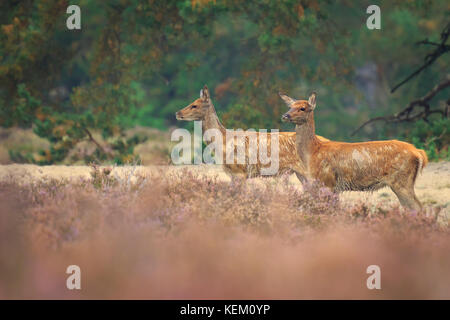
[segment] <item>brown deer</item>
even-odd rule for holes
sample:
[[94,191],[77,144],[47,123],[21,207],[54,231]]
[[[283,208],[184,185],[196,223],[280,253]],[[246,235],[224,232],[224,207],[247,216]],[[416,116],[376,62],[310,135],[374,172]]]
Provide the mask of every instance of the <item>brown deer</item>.
[[416,148],[411,144],[396,140],[349,143],[319,140],[315,135],[314,110],[316,106],[316,94],[312,93],[308,100],[296,100],[280,93],[281,97],[289,107],[289,111],[282,116],[282,121],[296,123],[296,143],[298,155],[304,166],[306,178],[320,181],[326,186],[337,192],[344,191],[370,191],[389,186],[397,196],[401,204],[409,209],[421,210],[421,204],[414,193],[414,185],[418,174],[428,162],[425,152]]
[[[176,113],[177,120],[196,121],[202,121],[202,126],[203,132],[209,129],[216,129],[220,131],[223,137],[227,136],[227,130],[221,123],[216,113],[215,109],[211,100],[209,91],[206,84],[200,93],[200,97],[187,106]],[[279,138],[279,164],[278,175],[289,172],[295,172],[298,178],[303,181],[303,169],[295,147],[295,132],[280,132],[278,136]],[[255,165],[248,164],[249,154],[249,137],[245,136],[246,164],[237,164],[236,162],[231,164],[225,163],[223,165],[225,171],[233,176],[242,176],[246,178],[261,176],[261,168],[265,166],[258,161]],[[260,140],[260,136],[258,131],[249,135],[256,135],[258,146],[252,151],[256,153],[259,149],[259,141],[263,141],[267,143],[267,150],[271,150],[271,143],[273,134],[269,133],[266,140]],[[322,137],[317,137],[321,141],[327,141]],[[224,147],[227,144],[224,138]]]

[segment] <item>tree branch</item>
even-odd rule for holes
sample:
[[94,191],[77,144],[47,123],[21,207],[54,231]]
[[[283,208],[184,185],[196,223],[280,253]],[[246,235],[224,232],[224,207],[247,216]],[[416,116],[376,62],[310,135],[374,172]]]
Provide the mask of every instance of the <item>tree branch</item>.
[[450,22],[447,25],[441,33],[441,43],[437,43],[428,41],[427,39],[417,42],[417,44],[427,44],[436,46],[435,50],[427,55],[424,59],[425,63],[420,67],[412,73],[405,79],[396,85],[391,89],[391,93],[395,92],[398,88],[416,76],[425,69],[429,66],[436,60],[445,53],[450,51],[450,45],[445,45],[448,39],[450,34]]
[[[378,117],[370,119],[361,125],[355,130],[350,134],[353,136],[364,127],[369,124],[378,121],[385,121],[386,123],[399,122],[410,122],[415,121],[419,119],[424,119],[426,122],[431,114],[440,113],[443,117],[449,112],[446,110],[431,110],[429,102],[437,93],[446,88],[450,86],[450,73],[444,78],[446,79],[437,85],[424,96],[409,103],[409,105],[398,113],[390,116],[384,117]],[[411,115],[414,109],[418,106],[423,107],[422,111],[412,116]],[[447,104],[447,110],[448,108],[448,102]]]
[[91,133],[87,128],[83,128],[83,129],[86,133],[88,136],[90,141],[94,143],[101,152],[108,156],[110,155],[109,152],[106,151],[94,138]]

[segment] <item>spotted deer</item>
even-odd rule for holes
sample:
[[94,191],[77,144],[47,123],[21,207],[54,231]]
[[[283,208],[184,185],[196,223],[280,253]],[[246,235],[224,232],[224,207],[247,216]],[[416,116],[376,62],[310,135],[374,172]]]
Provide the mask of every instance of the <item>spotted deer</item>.
[[[222,125],[216,113],[215,109],[211,100],[209,91],[206,85],[200,92],[200,97],[176,113],[177,120],[194,121],[202,121],[202,128],[203,132],[209,129],[216,129],[220,131],[225,138],[228,130]],[[279,167],[277,175],[289,172],[295,172],[300,181],[304,180],[303,174],[303,170],[296,151],[295,141],[295,132],[278,132],[279,142]],[[232,176],[239,176],[247,178],[261,176],[261,168],[265,166],[259,161],[254,165],[248,165],[249,151],[249,136],[245,136],[246,164],[229,163],[224,162],[223,166],[225,171]],[[259,144],[262,140],[267,143],[267,150],[270,150],[273,133],[267,133],[268,138],[265,141],[259,138],[260,136],[259,132],[254,132],[249,135],[256,135],[258,144],[256,152],[259,150]],[[327,141],[322,137],[317,137],[321,141]],[[224,140],[224,145],[227,143]]]
[[424,151],[416,148],[411,144],[396,140],[352,143],[319,140],[315,135],[314,111],[316,107],[316,94],[312,93],[308,100],[296,100],[280,93],[280,96],[289,107],[289,111],[282,116],[282,121],[295,123],[297,152],[305,170],[304,174],[306,178],[320,181],[326,186],[337,192],[344,191],[370,191],[389,186],[397,196],[401,204],[410,209],[421,210],[421,204],[414,193],[414,185],[418,174],[429,161]]

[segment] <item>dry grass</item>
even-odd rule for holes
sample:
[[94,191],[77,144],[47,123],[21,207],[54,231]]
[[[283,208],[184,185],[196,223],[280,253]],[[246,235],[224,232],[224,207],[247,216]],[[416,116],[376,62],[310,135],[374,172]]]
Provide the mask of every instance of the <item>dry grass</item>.
[[[24,172],[19,180],[13,173],[2,176],[0,187],[0,298],[181,298],[185,299],[246,298],[250,299],[351,298],[450,298],[450,236],[448,227],[436,221],[435,208],[419,214],[404,211],[395,204],[370,205],[366,202],[340,200],[326,189],[316,184],[306,185],[301,189],[284,179],[275,180],[231,181],[190,170],[158,170],[142,171],[133,166],[119,169],[91,168],[83,176],[60,178],[47,178],[43,174],[36,179]],[[82,291],[68,291],[65,286],[67,265],[80,265],[82,274]],[[372,264],[380,265],[382,275],[382,290],[367,290],[365,269]]]

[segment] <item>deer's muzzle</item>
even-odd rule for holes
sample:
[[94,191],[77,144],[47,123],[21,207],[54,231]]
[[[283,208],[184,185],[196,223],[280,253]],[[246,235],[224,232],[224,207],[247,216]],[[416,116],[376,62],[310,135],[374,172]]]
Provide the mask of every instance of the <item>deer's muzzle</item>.
[[184,118],[182,114],[178,111],[177,113],[176,111],[176,119],[179,120],[183,120],[183,118]]
[[286,113],[287,114],[283,114],[281,118],[282,120],[283,121],[288,122],[292,119],[291,118],[290,114]]

